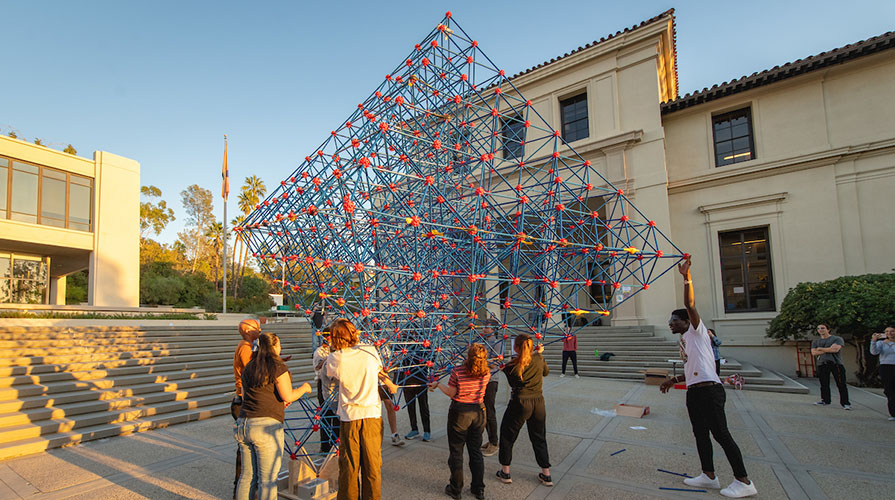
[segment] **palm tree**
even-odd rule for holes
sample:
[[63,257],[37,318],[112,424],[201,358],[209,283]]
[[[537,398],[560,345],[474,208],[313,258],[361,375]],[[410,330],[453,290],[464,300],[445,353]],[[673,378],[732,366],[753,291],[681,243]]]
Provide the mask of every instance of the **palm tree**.
[[208,227],[205,233],[205,236],[208,240],[208,244],[212,247],[215,261],[214,266],[214,278],[215,286],[217,286],[218,280],[218,267],[220,263],[221,257],[220,253],[223,245],[223,239],[222,235],[223,231],[223,226],[221,222],[212,222]]
[[230,226],[235,235],[235,240],[232,246],[231,263],[232,268],[231,271],[230,276],[233,280],[235,286],[235,277],[238,266],[236,255],[237,255],[237,246],[241,245],[245,247],[245,235],[244,231],[237,231],[234,229],[243,225],[246,215],[241,214],[230,221]]
[[[246,216],[259,204],[261,199],[266,193],[266,185],[256,174],[245,178],[244,184],[241,188],[238,198],[238,207]],[[241,280],[245,273],[245,268],[248,255],[248,245],[243,237],[242,244],[243,251],[240,260],[240,267],[234,286],[234,295],[236,295]]]

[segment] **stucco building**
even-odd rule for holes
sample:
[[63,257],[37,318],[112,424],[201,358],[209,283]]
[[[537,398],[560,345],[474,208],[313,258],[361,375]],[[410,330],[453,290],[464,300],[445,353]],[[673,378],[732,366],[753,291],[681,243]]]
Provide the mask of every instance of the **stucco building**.
[[[659,224],[679,247],[692,255],[697,303],[703,319],[720,333],[729,356],[790,373],[795,370],[795,349],[765,338],[765,330],[789,289],[800,282],[825,280],[851,274],[890,272],[894,266],[895,221],[890,212],[895,185],[895,49],[895,33],[889,33],[681,97],[678,93],[674,12],[668,12],[513,76],[512,82],[584,158]],[[669,312],[682,303],[682,283],[678,273],[668,273],[649,289],[615,310],[610,322],[617,325],[657,325],[657,331],[665,331]]]
[[139,163],[107,152],[95,152],[92,160],[6,137],[0,137],[0,303],[65,305],[66,275],[88,269],[88,304],[100,307],[135,307],[139,305]]

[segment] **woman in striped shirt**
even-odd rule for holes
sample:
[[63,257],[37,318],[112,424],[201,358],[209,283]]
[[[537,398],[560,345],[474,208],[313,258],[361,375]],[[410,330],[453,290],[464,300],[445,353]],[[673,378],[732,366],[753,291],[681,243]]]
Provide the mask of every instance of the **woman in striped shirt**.
[[471,491],[477,499],[484,499],[484,461],[481,446],[486,417],[483,402],[486,387],[490,379],[490,372],[487,362],[487,352],[482,345],[473,343],[469,346],[466,359],[462,365],[455,367],[451,373],[447,386],[436,382],[430,385],[431,390],[438,388],[452,399],[447,421],[447,434],[450,453],[448,462],[451,472],[450,483],[445,486],[445,493],[455,499],[460,499],[463,485],[463,447],[466,446],[469,454],[469,466],[472,474]]

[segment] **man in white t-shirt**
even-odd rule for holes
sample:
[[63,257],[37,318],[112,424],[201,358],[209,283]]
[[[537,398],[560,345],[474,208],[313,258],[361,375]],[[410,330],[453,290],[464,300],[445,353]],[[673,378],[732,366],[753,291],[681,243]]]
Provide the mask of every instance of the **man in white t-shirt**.
[[686,256],[684,261],[677,266],[684,279],[685,308],[672,311],[669,327],[673,333],[681,334],[680,345],[681,358],[684,362],[684,375],[669,379],[660,386],[660,392],[665,393],[677,382],[686,381],[687,388],[686,401],[703,473],[696,477],[684,479],[684,483],[690,486],[720,489],[720,483],[714,472],[712,443],[709,434],[721,445],[733,470],[735,479],[728,487],[721,490],[722,495],[732,498],[740,498],[758,494],[755,486],[748,478],[741,452],[728,430],[724,407],[726,400],[725,390],[716,372],[710,336],[695,307],[695,300],[690,273],[690,257]]
[[[384,371],[379,354],[375,346],[359,344],[358,331],[348,319],[338,318],[331,326],[331,353],[325,361],[326,376],[339,380],[339,398],[338,413],[340,421],[339,476],[338,500],[344,500],[362,498],[366,500],[381,500],[381,450],[382,430],[379,382],[383,383],[392,394],[398,389]],[[360,471],[362,495],[359,495],[357,476]]]

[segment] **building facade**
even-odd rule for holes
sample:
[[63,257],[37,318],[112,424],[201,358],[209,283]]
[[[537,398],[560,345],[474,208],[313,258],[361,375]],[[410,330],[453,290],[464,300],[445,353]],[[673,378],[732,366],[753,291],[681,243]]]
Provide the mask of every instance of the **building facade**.
[[[512,77],[512,82],[584,158],[654,220],[682,250],[692,255],[697,305],[705,322],[719,332],[729,356],[791,374],[796,370],[795,348],[766,338],[765,331],[789,289],[801,282],[826,280],[845,275],[890,272],[895,268],[895,220],[889,212],[895,185],[895,49],[895,33],[890,33],[681,97],[677,90],[674,13],[670,11]],[[658,332],[666,332],[669,312],[682,304],[682,283],[678,273],[668,273],[650,288],[614,310],[610,321],[616,325],[655,325]]]
[[88,269],[88,305],[102,307],[135,307],[139,305],[139,163],[107,152],[95,152],[92,160],[6,137],[0,137],[0,304],[65,304],[66,275]]

